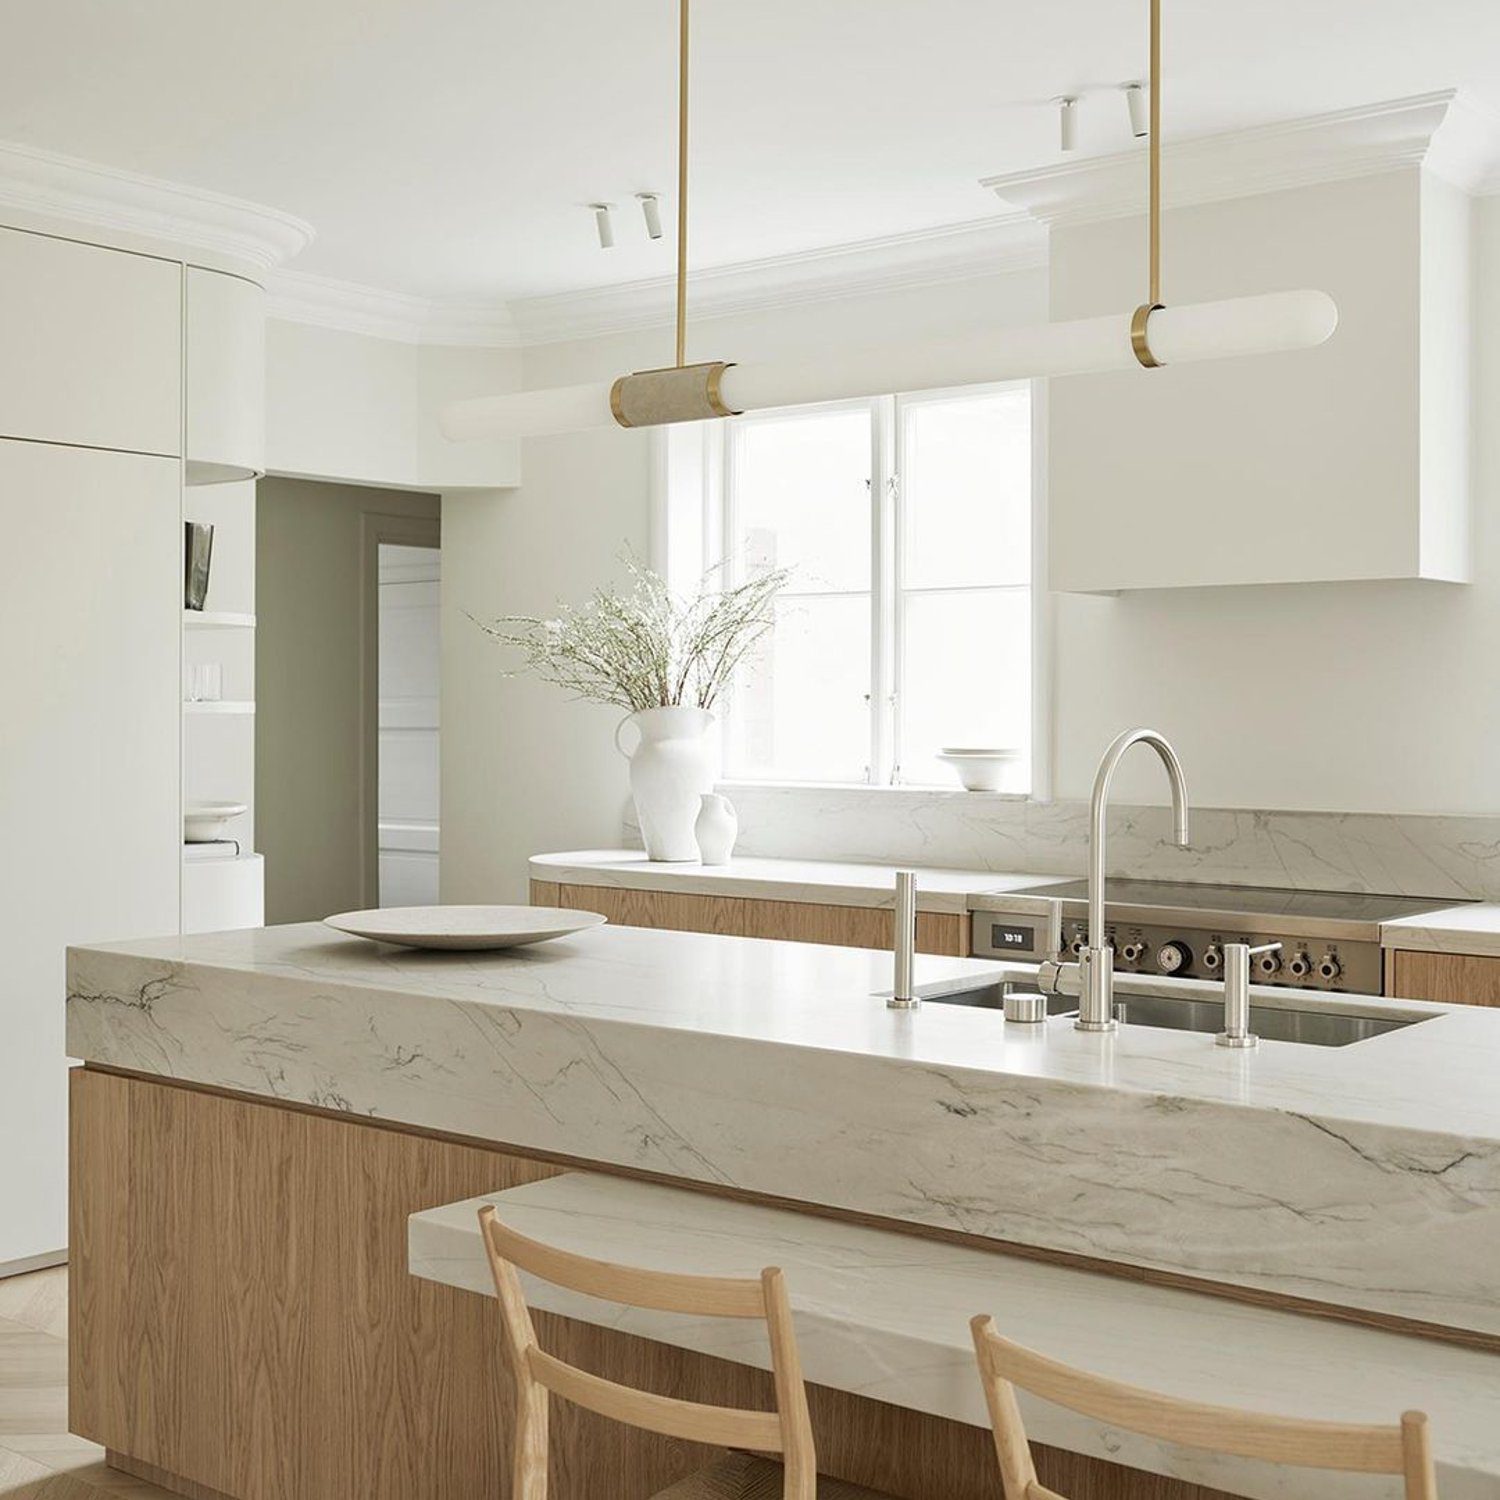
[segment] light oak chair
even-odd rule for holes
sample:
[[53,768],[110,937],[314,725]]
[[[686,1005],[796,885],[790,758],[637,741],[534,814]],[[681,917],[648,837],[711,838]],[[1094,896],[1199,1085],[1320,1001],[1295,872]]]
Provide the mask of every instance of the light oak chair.
[[989,1410],[1006,1500],[1063,1500],[1056,1493],[1039,1483],[1014,1392],[1018,1386],[1048,1401],[1124,1429],[1185,1446],[1274,1463],[1319,1469],[1403,1476],[1406,1500],[1437,1500],[1427,1414],[1410,1410],[1395,1424],[1379,1427],[1264,1415],[1173,1398],[1090,1374],[1047,1358],[1000,1336],[990,1316],[979,1316],[970,1323]]
[[[478,1212],[482,1235],[495,1283],[516,1390],[512,1463],[512,1500],[547,1500],[549,1467],[548,1436],[549,1393],[617,1422],[671,1437],[749,1452],[732,1452],[655,1496],[652,1500],[891,1500],[875,1491],[819,1476],[806,1393],[784,1277],[778,1268],[765,1269],[758,1280],[702,1277],[649,1271],[591,1259],[538,1243],[505,1226],[488,1204]],[[777,1410],[768,1412],[719,1407],[648,1393],[598,1377],[559,1360],[540,1349],[517,1270],[580,1293],[641,1308],[692,1315],[764,1320],[768,1329]],[[780,1454],[780,1463],[755,1455]]]

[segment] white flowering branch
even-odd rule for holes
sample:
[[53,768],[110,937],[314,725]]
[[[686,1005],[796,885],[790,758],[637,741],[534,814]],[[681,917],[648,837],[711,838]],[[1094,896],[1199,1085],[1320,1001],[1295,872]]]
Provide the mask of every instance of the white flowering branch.
[[580,698],[633,711],[686,704],[709,710],[728,687],[738,667],[774,622],[774,601],[791,576],[788,569],[763,570],[741,584],[725,588],[719,582],[723,565],[706,574],[692,599],[677,600],[657,573],[627,558],[631,586],[623,591],[600,589],[582,607],[563,606],[557,617],[505,616],[488,624],[475,620],[496,642],[521,651],[525,669]]

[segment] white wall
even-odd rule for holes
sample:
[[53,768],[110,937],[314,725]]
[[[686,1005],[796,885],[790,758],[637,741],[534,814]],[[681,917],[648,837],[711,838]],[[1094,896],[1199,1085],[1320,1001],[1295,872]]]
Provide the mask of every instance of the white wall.
[[[1222,807],[1492,814],[1500,810],[1500,426],[1484,417],[1500,405],[1500,199],[1486,199],[1475,210],[1474,583],[1370,582],[1162,590],[1110,597],[1054,597],[1054,796],[1085,797],[1102,746],[1128,722],[1152,722],[1173,736],[1183,753],[1197,803]],[[454,549],[453,573],[445,582],[445,794],[464,815],[450,842],[447,899],[518,893],[523,858],[530,851],[614,841],[626,792],[624,770],[609,747],[610,716],[528,680],[502,678],[497,657],[461,613],[546,610],[559,598],[579,599],[611,573],[622,542],[647,552],[650,447],[638,434],[604,433],[527,443],[522,488],[504,497],[471,498],[445,511],[445,543]],[[757,316],[696,331],[695,355],[789,353],[853,333],[865,340],[951,326],[969,312],[995,321],[1040,315],[1042,279],[1029,272],[977,288],[947,286]],[[662,359],[666,336],[609,339],[527,352],[527,385],[594,376]],[[1122,768],[1118,792],[1126,800],[1161,801],[1159,775],[1145,757]],[[1125,473],[1107,502],[1124,507],[1150,474]],[[1369,373],[1376,405],[1386,361],[1373,360]]]
[[520,377],[520,350],[422,345],[274,319],[267,324],[266,469],[280,475],[430,491],[442,488],[510,485],[518,478],[518,446],[505,440],[456,446],[443,439],[437,427],[438,411],[451,400],[515,389]]
[[[616,714],[570,701],[561,691],[525,678],[503,676],[503,658],[465,614],[550,613],[560,601],[578,602],[617,573],[624,548],[645,559],[650,549],[651,442],[644,433],[604,431],[527,441],[523,446],[521,487],[512,492],[444,497],[444,659],[443,782],[444,808],[443,896],[450,901],[517,899],[525,890],[525,860],[533,851],[617,844],[628,794],[625,767],[610,744]],[[1046,276],[1033,271],[701,322],[691,329],[689,358],[768,358],[834,342],[871,343],[1036,320],[1046,315]],[[662,330],[527,350],[523,372],[528,389],[578,381],[671,362],[671,331]]]
[[[1492,814],[1500,810],[1500,503],[1500,430],[1490,417],[1500,400],[1500,198],[1477,205],[1475,252],[1474,582],[1466,586],[1411,582],[1230,588],[1162,592],[1093,599],[1062,595],[1057,599],[1056,742],[1058,796],[1085,796],[1096,757],[1114,731],[1132,719],[1153,722],[1175,737],[1189,772],[1196,801],[1225,807]],[[1121,796],[1156,802],[1164,796],[1149,765],[1122,767]]]

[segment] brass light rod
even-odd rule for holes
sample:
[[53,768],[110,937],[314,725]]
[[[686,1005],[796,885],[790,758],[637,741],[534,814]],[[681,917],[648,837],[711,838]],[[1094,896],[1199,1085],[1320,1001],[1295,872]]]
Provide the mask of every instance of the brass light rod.
[[685,365],[686,345],[688,215],[689,92],[690,0],[679,0],[678,119],[677,246],[676,327],[676,367],[681,368]]

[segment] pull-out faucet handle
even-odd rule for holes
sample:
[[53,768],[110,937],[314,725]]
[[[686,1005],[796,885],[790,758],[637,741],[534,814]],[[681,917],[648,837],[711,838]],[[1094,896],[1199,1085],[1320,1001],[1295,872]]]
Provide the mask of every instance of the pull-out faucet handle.
[[1244,943],[1228,943],[1224,945],[1224,1030],[1216,1036],[1216,1045],[1227,1048],[1248,1049],[1258,1046],[1259,1038],[1249,1030],[1250,961],[1252,957],[1281,950],[1280,941],[1252,947]]
[[892,1009],[915,1009],[921,1004],[914,992],[914,966],[917,910],[915,872],[901,871],[896,874],[894,913],[893,949],[894,955],[894,977],[892,994],[887,1004]]

